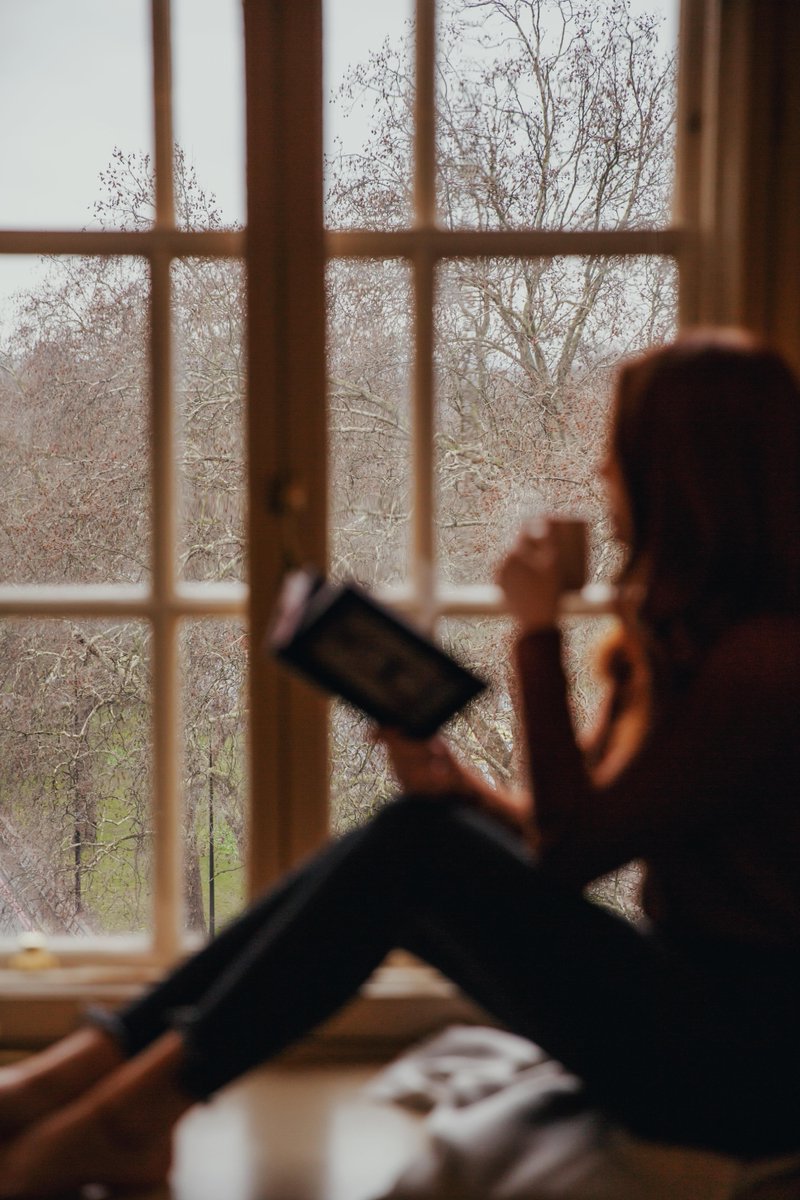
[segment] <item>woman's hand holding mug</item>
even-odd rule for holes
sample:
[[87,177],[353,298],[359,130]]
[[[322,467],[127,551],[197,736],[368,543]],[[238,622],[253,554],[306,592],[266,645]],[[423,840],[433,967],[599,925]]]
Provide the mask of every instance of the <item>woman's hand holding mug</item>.
[[551,627],[555,624],[562,592],[569,590],[579,590],[586,581],[587,526],[585,522],[575,519],[536,517],[525,523],[512,548],[497,570],[495,580],[504,593],[507,611],[517,619],[523,632]]

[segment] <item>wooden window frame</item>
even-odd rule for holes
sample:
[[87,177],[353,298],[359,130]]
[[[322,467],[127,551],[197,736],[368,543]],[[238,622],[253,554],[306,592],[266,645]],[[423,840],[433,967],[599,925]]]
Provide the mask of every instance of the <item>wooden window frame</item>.
[[[436,0],[415,0],[414,215],[410,227],[396,230],[324,230],[322,180],[322,71],[321,0],[289,5],[244,0],[248,43],[249,212],[250,318],[259,334],[251,339],[250,379],[253,395],[274,397],[274,411],[251,412],[252,496],[255,541],[275,549],[252,576],[253,645],[260,644],[283,564],[290,551],[324,568],[327,558],[325,514],[327,488],[324,275],[326,264],[339,260],[403,259],[412,278],[412,517],[409,579],[405,587],[382,590],[382,596],[431,629],[444,616],[500,616],[500,594],[492,585],[448,586],[437,581],[435,537],[433,317],[435,273],[440,262],[465,258],[665,255],[677,262],[680,278],[695,248],[694,201],[687,183],[676,205],[682,216],[667,228],[617,231],[450,230],[438,225],[436,211],[435,78]],[[260,793],[254,813],[254,884],[263,884],[319,843],[327,835],[329,762],[324,704],[304,686],[282,681],[271,664],[263,660],[252,663],[253,706],[259,695],[273,695],[279,732],[254,727],[253,772]],[[610,591],[596,586],[565,598],[564,614],[600,615],[609,611]],[[704,31],[695,14],[705,0],[684,0],[682,42],[697,45]],[[694,134],[684,121],[679,154],[694,154]],[[680,288],[681,324],[692,306]],[[681,87],[694,76],[682,68]],[[292,270],[286,276],[286,259],[292,255]],[[271,175],[264,164],[281,164]],[[305,304],[296,303],[296,288]]]
[[[149,583],[134,585],[99,584],[0,586],[0,618],[87,618],[138,619],[148,622],[152,632],[152,727],[154,848],[152,937],[51,939],[52,947],[66,965],[88,968],[116,963],[125,974],[135,967],[141,974],[174,960],[184,948],[182,889],[180,709],[178,647],[180,621],[186,618],[221,617],[246,619],[249,589],[237,582],[188,583],[177,578],[177,466],[173,377],[171,263],[182,258],[239,258],[245,255],[245,234],[232,231],[182,229],[176,224],[173,188],[172,56],[169,0],[151,0],[155,212],[152,227],[141,231],[104,231],[0,230],[0,254],[131,256],[146,261],[150,275],[149,341],[151,522],[151,567]],[[0,956],[13,949],[13,939],[2,939]],[[4,982],[14,992],[12,980]]]
[[[280,578],[290,554],[324,565],[327,560],[327,483],[324,271],[328,260],[404,258],[411,266],[414,299],[413,454],[415,489],[410,584],[389,597],[430,626],[442,616],[497,615],[500,601],[493,587],[439,587],[435,575],[433,509],[433,284],[437,263],[454,258],[604,254],[672,256],[680,270],[679,323],[736,322],[766,332],[800,363],[800,305],[794,284],[800,257],[800,234],[791,226],[800,188],[800,81],[793,67],[800,44],[800,17],[791,5],[762,6],[755,0],[681,0],[676,208],[669,228],[638,231],[449,231],[437,226],[435,213],[434,0],[417,0],[414,226],[396,231],[325,231],[322,207],[322,0],[243,0],[247,107],[247,232],[185,231],[175,226],[171,181],[172,139],[169,0],[152,0],[153,86],[157,193],[155,225],[145,232],[0,231],[0,254],[133,254],[148,261],[151,273],[151,397],[153,525],[152,577],[149,586],[0,587],[0,617],[76,616],[141,618],[151,622],[154,642],[155,902],[153,940],[59,945],[78,973],[58,984],[17,984],[15,998],[0,999],[0,1037],[21,1044],[55,1034],[86,993],[119,998],[182,951],[177,632],[180,619],[205,615],[250,621],[250,757],[251,807],[248,887],[253,895],[328,836],[328,708],[315,693],[284,676],[260,650]],[[184,584],[175,578],[175,463],[169,322],[171,262],[187,256],[244,258],[247,263],[249,584]],[[390,1020],[405,1034],[454,1010],[448,989],[388,970],[338,1029],[351,1037],[357,1028],[374,1040]],[[566,609],[591,615],[606,609],[606,597],[589,592],[567,599]],[[767,38],[779,65],[774,78],[755,49]],[[129,977],[108,975],[110,965]]]

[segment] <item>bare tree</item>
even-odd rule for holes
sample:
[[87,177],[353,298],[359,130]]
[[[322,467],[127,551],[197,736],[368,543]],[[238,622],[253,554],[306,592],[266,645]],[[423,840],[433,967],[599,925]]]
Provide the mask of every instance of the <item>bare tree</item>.
[[[669,334],[674,318],[674,272],[664,259],[580,258],[448,261],[438,271],[436,308],[437,532],[441,571],[453,583],[489,579],[492,563],[530,507],[586,512],[594,521],[593,571],[611,573],[616,552],[603,512],[594,466],[602,455],[609,384],[618,359]],[[454,228],[622,229],[663,223],[670,203],[674,63],[661,44],[655,15],[633,17],[626,0],[445,0],[438,65],[438,190],[442,222]],[[44,277],[24,295],[0,352],[0,575],[15,582],[143,581],[150,567],[150,523],[147,334],[149,279],[136,259],[52,259]],[[147,628],[137,622],[8,622],[0,628],[0,886],[9,879],[23,919],[56,929],[132,929],[146,924],[151,896],[150,691]],[[410,510],[410,285],[403,262],[334,263],[328,275],[333,569],[373,584],[399,582],[406,576]],[[177,261],[172,276],[181,487],[178,570],[185,580],[236,579],[244,576],[242,403],[243,285],[241,266],[226,260]],[[223,919],[237,902],[245,831],[242,812],[245,634],[227,621],[186,622],[182,643],[184,669],[186,901],[188,926],[202,930]],[[335,153],[328,165],[328,213],[332,225],[393,228],[409,220],[413,89],[410,42],[384,45],[349,71],[338,100],[365,105],[370,125],[360,150]],[[452,725],[456,746],[495,783],[519,782],[508,628],[503,621],[447,621],[443,641],[494,681],[494,690]],[[361,734],[361,719],[340,704],[334,710],[333,824],[340,828],[361,820],[393,792],[384,757]],[[111,228],[146,228],[153,219],[153,174],[147,156],[116,150],[102,180],[94,217]],[[224,216],[176,149],[177,218],[187,228],[220,228]],[[569,634],[576,720],[587,721],[598,696],[586,663],[588,634],[581,628]]]
[[[618,360],[671,334],[675,316],[675,275],[670,261],[651,256],[638,259],[592,256],[582,258],[450,261],[438,269],[436,314],[438,541],[441,571],[452,582],[487,580],[498,555],[531,509],[584,513],[593,521],[592,571],[598,579],[611,576],[619,556],[608,525],[596,468],[603,456],[608,397]],[[446,0],[441,17],[438,68],[438,191],[441,221],[450,228],[622,229],[666,224],[670,208],[674,114],[674,59],[660,42],[658,14],[633,15],[626,0],[603,3],[568,0]],[[334,495],[339,496],[338,564],[376,583],[387,579],[380,548],[391,530],[400,549],[409,509],[406,475],[409,452],[403,327],[386,316],[394,301],[372,266],[343,270],[331,306]],[[340,91],[340,102],[369,112],[369,127],[361,150],[337,148],[328,165],[328,213],[334,227],[394,227],[408,221],[413,89],[411,33],[402,45],[387,43],[351,69]],[[455,722],[451,732],[457,747],[496,783],[519,783],[521,762],[515,750],[508,631],[503,621],[446,622],[444,642],[495,682],[493,692]],[[352,748],[352,718],[342,713],[334,721],[334,746],[347,745],[334,772],[334,804],[344,825],[391,792],[383,760]],[[598,705],[598,691],[589,660],[594,632],[586,623],[567,632],[576,723],[586,725]],[[380,375],[379,404],[364,403],[373,363],[394,364]],[[360,424],[340,397],[358,396]]]
[[[44,277],[20,299],[17,319],[0,352],[0,574],[15,582],[140,582],[148,577],[150,556],[149,405],[146,342],[150,282],[136,259],[50,259]],[[7,717],[0,729],[0,869],[26,903],[31,923],[53,929],[137,930],[149,922],[152,867],[150,783],[151,708],[147,629],[142,623],[34,622],[3,627],[4,653],[0,695]],[[242,363],[243,309],[241,265],[225,261],[181,260],[173,269],[181,496],[178,569],[185,580],[241,578],[244,567],[243,536]],[[239,904],[243,847],[242,782],[244,636],[225,622],[187,622],[184,633],[186,765],[184,828],[187,921],[191,928],[206,928],[209,893],[215,893],[220,920]],[[115,151],[94,210],[101,223],[124,228],[142,228],[152,220],[153,180],[148,157]],[[222,221],[213,198],[203,191],[182,152],[175,151],[179,220],[188,227],[217,227]],[[217,798],[215,820],[208,820],[209,784]],[[25,843],[25,861],[15,860],[15,846]],[[208,877],[211,860],[220,881]]]

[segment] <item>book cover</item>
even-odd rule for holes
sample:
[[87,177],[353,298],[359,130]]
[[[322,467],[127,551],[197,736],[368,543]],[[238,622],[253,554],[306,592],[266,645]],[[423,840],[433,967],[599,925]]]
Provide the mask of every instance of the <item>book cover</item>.
[[353,582],[330,582],[310,571],[298,571],[286,577],[269,637],[271,649],[278,659],[330,693],[341,696],[382,725],[395,727],[411,737],[427,738],[485,688],[485,683],[388,607],[375,600],[366,589]]

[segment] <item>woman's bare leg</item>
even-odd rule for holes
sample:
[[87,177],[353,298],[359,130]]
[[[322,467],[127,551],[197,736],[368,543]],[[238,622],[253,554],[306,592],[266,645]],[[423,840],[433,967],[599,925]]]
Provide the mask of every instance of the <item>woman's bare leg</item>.
[[29,1197],[55,1196],[89,1183],[125,1188],[154,1186],[165,1179],[170,1167],[172,1134],[176,1122],[195,1101],[180,1085],[180,1071],[184,1056],[183,1042],[179,1033],[169,1032],[141,1054],[121,1066],[73,1101],[31,1126],[0,1148],[0,1200],[25,1200]]
[[125,1061],[122,1051],[109,1035],[97,1028],[86,1028],[77,1031],[40,1053],[0,1070],[0,1143],[75,1098]]
[[252,937],[290,897],[303,874],[299,870],[288,875],[197,954],[186,960],[164,980],[130,1007],[131,1017],[119,1022],[109,1013],[101,1020],[99,1010],[94,1010],[90,1025],[63,1039],[53,1046],[14,1065],[0,1069],[0,1146],[10,1137],[76,1097],[128,1058],[136,1055],[158,1040],[169,1028],[170,1013],[177,1007],[195,1002],[238,956]]

